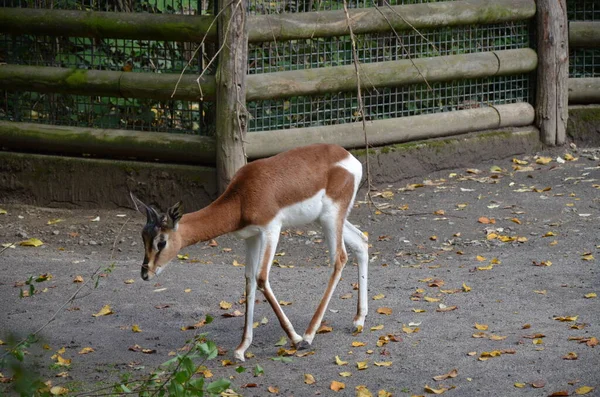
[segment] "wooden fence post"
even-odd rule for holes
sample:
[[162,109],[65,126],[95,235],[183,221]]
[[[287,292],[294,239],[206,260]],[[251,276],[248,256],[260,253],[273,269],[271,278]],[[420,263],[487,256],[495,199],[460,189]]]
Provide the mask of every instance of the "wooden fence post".
[[540,129],[543,143],[552,146],[565,144],[566,138],[566,127],[568,116],[568,26],[566,0],[537,0],[537,35],[538,61],[536,107],[537,124]]
[[248,35],[246,23],[245,0],[220,0],[220,15],[218,19],[219,45],[220,50],[216,78],[216,159],[217,185],[219,191],[223,192],[231,180],[235,172],[246,163],[246,159],[244,147],[244,139],[247,127],[247,115],[245,103],[248,42]]

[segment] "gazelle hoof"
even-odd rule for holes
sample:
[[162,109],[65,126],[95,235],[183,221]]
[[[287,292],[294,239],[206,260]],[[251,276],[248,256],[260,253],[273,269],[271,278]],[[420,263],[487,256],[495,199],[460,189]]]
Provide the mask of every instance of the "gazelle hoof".
[[304,340],[300,341],[301,342],[296,343],[296,349],[299,350],[304,350],[309,348],[310,347],[310,343]]
[[240,362],[244,362],[245,361],[244,352],[240,352],[236,351],[234,353],[234,357],[236,361]]

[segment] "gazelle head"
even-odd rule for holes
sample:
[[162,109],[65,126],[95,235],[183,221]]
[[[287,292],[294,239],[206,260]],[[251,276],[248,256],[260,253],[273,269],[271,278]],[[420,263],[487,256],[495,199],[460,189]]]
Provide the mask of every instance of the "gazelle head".
[[145,249],[144,260],[141,269],[141,275],[142,279],[147,280],[160,273],[173,258],[177,255],[182,246],[182,241],[177,231],[178,227],[178,223],[182,216],[182,203],[180,202],[169,208],[166,214],[162,214],[152,207],[145,204],[131,193],[130,194],[132,199],[138,211],[147,216],[147,222],[142,231],[142,237]]

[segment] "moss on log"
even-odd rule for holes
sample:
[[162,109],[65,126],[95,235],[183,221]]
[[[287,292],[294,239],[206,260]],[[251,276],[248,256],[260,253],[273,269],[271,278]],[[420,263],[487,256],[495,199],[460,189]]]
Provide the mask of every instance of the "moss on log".
[[569,45],[572,47],[576,47],[593,48],[600,47],[600,21],[573,21],[569,23]]
[[204,76],[200,82],[202,92],[198,89],[197,77],[193,75],[184,75],[174,95],[172,95],[179,78],[178,74],[137,73],[36,66],[14,65],[0,65],[0,89],[12,90],[63,93],[67,94],[122,97],[133,98],[144,98],[162,100],[215,100],[215,82],[213,76]]
[[[535,70],[537,63],[536,53],[531,49],[518,49],[492,52],[425,58],[374,63],[361,65],[363,88],[399,86],[424,82],[423,77],[431,83],[443,81],[525,73]],[[247,79],[247,92],[246,99],[249,101],[309,95],[319,95],[343,91],[351,91],[356,89],[357,82],[355,70],[353,65],[249,75]]]
[[[534,108],[528,103],[518,103],[473,109],[372,121],[366,122],[366,132],[369,138],[369,143],[375,146],[455,135],[469,132],[509,127],[530,126],[534,121]],[[252,159],[266,157],[296,147],[314,143],[335,143],[350,149],[364,147],[364,133],[362,123],[348,123],[338,125],[311,127],[249,133],[247,137],[246,150],[248,157]]]
[[600,104],[600,78],[569,78],[568,83],[568,99],[570,104]]
[[[463,1],[441,2],[349,10],[353,31],[357,34],[390,32],[392,27],[396,30],[440,28],[447,26],[496,23],[529,19],[535,15],[535,0],[471,0]],[[329,11],[300,13],[285,13],[269,15],[248,15],[249,42],[257,42],[304,39],[345,35],[349,34],[344,10]]]
[[157,160],[174,163],[214,165],[215,157],[215,142],[213,138],[195,135],[177,134],[123,130],[100,129],[0,121],[0,145],[11,150],[32,151],[44,153],[50,153],[76,155],[88,154],[106,158],[134,158],[140,160],[153,161]]
[[216,40],[216,24],[212,24],[214,16],[197,16],[170,14],[131,13],[104,12],[96,11],[59,10],[23,8],[7,8],[0,8],[0,32],[15,34],[27,34],[100,38],[119,38],[126,39],[201,42],[205,35],[208,41]]

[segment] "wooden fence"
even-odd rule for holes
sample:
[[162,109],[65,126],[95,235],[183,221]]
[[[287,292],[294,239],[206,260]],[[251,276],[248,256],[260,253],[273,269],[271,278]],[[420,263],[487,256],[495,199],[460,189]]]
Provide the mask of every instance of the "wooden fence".
[[[139,73],[0,64],[0,89],[139,98],[201,100],[217,102],[217,134],[215,138],[171,134],[43,125],[0,121],[0,145],[13,149],[60,151],[64,153],[91,153],[101,156],[116,152],[139,158],[198,164],[216,165],[221,189],[245,159],[267,156],[298,145],[325,141],[338,143],[349,148],[364,146],[364,138],[361,123],[253,133],[245,136],[245,101],[357,90],[357,80],[353,65],[252,75],[245,74],[248,41],[254,42],[348,35],[348,22],[344,11],[331,11],[267,15],[245,15],[244,2],[225,4],[217,22],[213,16],[192,16],[29,9],[25,8],[0,8],[0,33],[29,34],[201,42],[205,40],[227,43],[219,57],[219,68],[215,76],[181,76],[173,74]],[[361,65],[363,87],[391,87],[419,83],[445,81],[533,72],[547,58],[555,55],[546,50],[539,54],[531,49],[519,49],[393,61]],[[470,0],[349,10],[354,34],[529,20],[536,14],[536,2],[532,0]],[[376,145],[455,134],[491,128],[526,126],[552,112],[524,103],[368,122],[366,131],[372,144]],[[591,26],[571,25],[572,44],[598,39],[598,25]],[[549,125],[538,121],[545,144],[560,144],[564,142],[556,123]],[[569,81],[570,93],[578,84],[591,85],[587,97],[598,97],[597,82]],[[544,86],[538,86],[538,103],[548,104],[543,95],[552,96]],[[538,30],[550,29],[547,19],[538,18]],[[551,4],[551,0],[538,0],[538,12]],[[578,88],[571,101],[582,100]],[[557,83],[544,80],[545,85]]]

